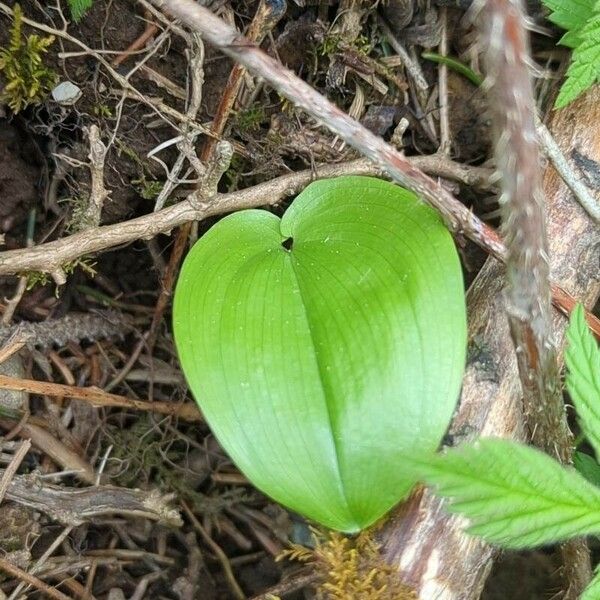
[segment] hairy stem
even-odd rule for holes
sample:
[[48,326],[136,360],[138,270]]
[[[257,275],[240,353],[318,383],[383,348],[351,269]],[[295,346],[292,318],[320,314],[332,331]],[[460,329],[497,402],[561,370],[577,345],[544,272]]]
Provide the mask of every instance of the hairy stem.
[[262,77],[283,96],[325,125],[347,143],[372,160],[387,172],[391,179],[410,189],[438,210],[453,233],[462,233],[480,245],[485,244],[487,251],[501,260],[504,256],[504,247],[496,233],[488,226],[483,223],[465,206],[456,199],[438,183],[413,166],[406,158],[383,140],[369,131],[334,105],[310,86],[248,40],[235,29],[212,14],[209,10],[190,0],[152,0],[155,5],[171,14],[201,34],[203,38],[254,73]]
[[[529,69],[529,57],[524,15],[520,0],[483,0],[479,6],[478,22],[487,75],[486,81],[495,130],[495,157],[501,180],[502,229],[507,249],[507,274],[506,307],[517,358],[523,394],[525,417],[533,443],[564,463],[571,462],[573,439],[567,424],[551,318],[551,294],[545,212],[536,124],[535,104]],[[567,598],[579,597],[591,575],[589,552],[581,542],[569,542],[562,547],[565,567]]]

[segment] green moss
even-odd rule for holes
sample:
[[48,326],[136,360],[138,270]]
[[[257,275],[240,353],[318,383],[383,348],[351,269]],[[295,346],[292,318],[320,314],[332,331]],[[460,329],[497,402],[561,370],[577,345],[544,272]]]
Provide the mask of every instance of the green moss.
[[385,563],[379,552],[379,548],[373,537],[373,530],[365,530],[355,537],[349,537],[338,532],[322,531],[313,530],[314,548],[310,549],[299,545],[293,545],[291,549],[284,552],[278,559],[288,559],[310,564],[320,577],[317,587],[317,597],[326,600],[345,600],[351,598],[355,600],[416,600],[417,596],[413,589],[401,582],[394,568]]
[[48,273],[42,272],[33,271],[26,273],[27,280],[26,285],[26,290],[28,291],[39,285],[44,287],[50,281],[50,277]]
[[131,181],[137,191],[144,200],[153,200],[157,198],[161,191],[164,184],[161,182],[153,179],[149,179],[143,176],[139,179],[136,179]]
[[241,111],[237,114],[236,123],[240,133],[246,133],[256,131],[266,119],[264,107],[256,105]]
[[240,487],[215,490],[215,494],[207,495],[196,489],[188,477],[183,476],[184,468],[176,466],[183,462],[190,450],[189,445],[183,440],[164,435],[155,422],[152,416],[144,415],[139,418],[127,429],[109,426],[105,431],[107,444],[112,445],[111,458],[118,466],[112,480],[116,484],[128,487],[139,487],[142,482],[152,484],[167,492],[175,492],[190,505],[193,511],[215,519],[224,509],[249,500],[250,498],[246,490]]
[[13,22],[8,48],[0,48],[0,72],[6,80],[6,84],[0,96],[0,100],[5,101],[15,114],[30,105],[41,103],[57,81],[57,74],[43,64],[43,56],[54,40],[53,36],[43,37],[33,34],[25,37],[22,32],[23,15],[20,6],[16,4],[13,11]]

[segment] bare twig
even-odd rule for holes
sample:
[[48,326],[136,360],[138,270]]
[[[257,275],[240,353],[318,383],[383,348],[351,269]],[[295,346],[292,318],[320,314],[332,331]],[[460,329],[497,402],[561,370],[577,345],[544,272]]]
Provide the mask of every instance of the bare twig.
[[15,476],[6,492],[6,498],[14,502],[41,512],[65,525],[77,526],[98,517],[110,515],[119,515],[146,518],[173,526],[181,526],[181,519],[177,510],[171,507],[172,497],[153,490],[130,489],[104,485],[81,488],[72,488],[50,484],[35,474]]
[[199,206],[209,203],[217,196],[217,188],[219,181],[230,165],[233,153],[233,149],[230,143],[226,141],[219,141],[214,148],[214,152],[206,166],[205,176],[203,178],[196,193],[193,197],[193,201]]
[[4,471],[0,480],[0,504],[1,504],[11,481],[25,456],[31,447],[31,440],[23,440],[20,444],[11,461]]
[[144,47],[149,40],[158,32],[158,26],[151,21],[148,21],[144,30],[141,35],[137,38],[128,46],[126,50],[118,54],[113,60],[111,64],[116,68],[131,56],[131,54]]
[[[34,575],[39,572],[47,560],[67,537],[73,528],[73,525],[68,525],[63,530],[54,540],[52,543],[38,559],[30,570],[30,574]],[[21,582],[13,591],[8,599],[9,600],[16,600],[21,597],[21,592],[27,592],[30,586],[26,582]]]
[[418,89],[422,92],[427,91],[429,86],[418,63],[414,61],[404,47],[395,36],[387,23],[383,18],[379,17],[378,19],[378,23],[384,34],[392,47],[400,57],[409,76],[414,82]]
[[[344,53],[347,58],[356,60],[358,64],[362,63],[375,74],[380,75],[396,86],[399,91],[405,91],[408,87],[407,82],[397,75],[388,67],[378,60],[372,58],[357,50],[356,46],[348,42],[348,38],[343,35],[337,46],[338,50]],[[374,77],[372,74],[366,75],[357,70],[356,73],[368,82],[372,84]]]
[[81,400],[97,407],[118,407],[153,412],[181,418],[190,421],[200,421],[202,417],[196,405],[191,403],[179,404],[167,402],[148,402],[108,393],[100,389],[92,387],[81,387],[38,381],[22,379],[0,375],[0,389],[7,389],[25,391],[29,393],[60,397]]
[[[94,483],[96,480],[96,475],[90,463],[81,455],[65,445],[40,424],[32,423],[33,419],[23,418],[20,422],[17,427],[11,431],[11,435],[17,435],[23,439],[29,439],[33,445],[56,464],[62,468],[71,472],[80,480],[87,483]],[[0,421],[0,425],[6,428],[10,428],[12,424],[10,420],[3,418]]]
[[571,437],[567,427],[561,393],[554,342],[551,330],[549,268],[540,162],[535,125],[535,107],[528,65],[527,42],[520,0],[487,0],[482,4],[479,22],[487,66],[487,83],[496,132],[496,160],[502,183],[501,205],[503,212],[503,227],[507,248],[507,307],[521,375],[526,414],[535,444],[565,462],[569,461],[571,452]]
[[[439,113],[440,135],[440,146],[439,151],[445,154],[449,154],[451,149],[448,96],[448,70],[447,65],[442,62],[438,67],[438,95]],[[446,7],[441,7],[440,14],[441,34],[439,48],[439,52],[441,56],[446,56],[448,51],[448,26],[447,11]]]
[[7,325],[11,321],[18,306],[27,288],[27,275],[23,275],[18,278],[16,289],[12,297],[7,300],[3,315],[1,321],[2,325]]
[[[552,294],[552,299],[554,306],[560,310],[565,316],[569,316],[576,306],[577,302],[573,297],[558,286],[552,284],[551,288]],[[586,310],[586,318],[588,325],[599,341],[600,339],[600,319],[590,312]]]
[[304,571],[285,579],[272,587],[266,592],[252,597],[251,600],[271,600],[277,597],[284,597],[287,595],[307,587],[312,586],[319,582],[320,575],[313,569],[308,572]]
[[[15,312],[27,288],[27,275],[21,275],[18,280],[17,287],[15,293],[7,302],[1,321],[1,325],[6,326],[11,322]],[[36,213],[36,209],[31,209],[28,216],[27,233],[27,239],[26,244],[28,248],[32,247],[34,244],[34,234]]]
[[[478,8],[481,45],[484,50],[491,111],[494,118],[496,141],[495,155],[502,186],[501,203],[504,235],[507,247],[507,310],[522,385],[525,417],[533,443],[564,463],[571,462],[573,439],[568,427],[562,395],[554,336],[552,330],[548,250],[536,121],[535,105],[529,70],[528,44],[521,0],[483,0]],[[591,577],[590,557],[585,542],[575,541],[563,545],[566,581],[566,599],[578,598]]]
[[540,121],[537,122],[537,132],[542,149],[544,153],[550,160],[562,178],[572,191],[582,206],[594,220],[595,222],[600,223],[600,203],[592,194],[589,189],[574,172],[562,151],[544,124]]
[[[220,194],[213,198],[211,205],[194,208],[195,198],[192,194],[187,200],[157,212],[120,223],[91,229],[51,242],[40,244],[30,249],[11,250],[0,253],[0,275],[10,275],[28,271],[50,272],[84,255],[101,251],[140,239],[149,239],[161,233],[165,233],[187,222],[242,209],[276,204],[286,197],[297,193],[316,178],[331,178],[350,174],[382,176],[382,169],[364,158],[346,163],[318,166],[313,170],[307,170],[276,178],[266,183],[228,194]],[[485,189],[490,189],[489,177],[492,171],[479,167],[468,167],[436,155],[406,159],[411,166],[441,177],[458,180],[465,184]],[[494,235],[490,241],[492,245],[498,237]]]
[[194,528],[208,545],[214,553],[221,564],[229,587],[234,597],[238,600],[244,600],[246,597],[236,580],[228,558],[225,553],[217,543],[211,538],[185,501],[182,500],[182,505],[187,516],[190,520]]
[[41,581],[41,580],[17,567],[4,558],[0,557],[0,570],[10,575],[27,583],[47,596],[56,600],[70,600],[70,598],[61,592]]
[[190,0],[154,0],[154,4],[169,12],[200,33],[204,38],[269,83],[281,94],[322,123],[342,139],[382,167],[394,181],[410,189],[438,210],[453,233],[462,233],[480,245],[484,245],[489,252],[500,259],[504,257],[504,248],[499,237],[492,229],[481,222],[470,210],[457,200],[439,184],[414,167],[404,156],[343,112],[294,74],[242,36],[239,32],[216,17],[208,10]]
[[[271,0],[260,0],[257,10],[246,34],[246,40],[253,45],[260,46],[264,38],[273,28],[284,14],[285,8],[285,3]],[[225,127],[241,88],[246,70],[241,64],[237,63],[233,67],[223,92],[221,99],[211,126],[211,130],[215,136],[219,137],[224,133]],[[202,162],[208,161],[214,149],[214,138],[208,138],[202,150],[200,157]]]
[[[63,317],[39,322],[22,321],[17,324],[8,327],[0,332],[0,343],[4,343],[9,347],[16,344],[21,346],[49,348],[56,346],[62,347],[70,341],[81,342],[85,340],[92,341],[108,338],[121,337],[132,330],[132,324],[126,314],[108,310],[99,310],[95,312],[85,313],[71,312]],[[0,363],[4,357],[4,348],[1,348]]]
[[107,149],[100,137],[99,128],[95,125],[91,125],[89,129],[89,136],[90,150],[89,154],[91,179],[91,191],[85,213],[82,220],[82,224],[86,227],[97,227],[100,223],[102,210],[104,202],[109,197],[109,192],[104,185],[104,166]]
[[[188,50],[189,73],[191,82],[190,87],[190,96],[188,106],[186,111],[186,115],[191,121],[195,120],[201,104],[204,79],[204,45],[202,40],[198,33],[190,36],[190,46]],[[167,180],[156,200],[155,207],[155,211],[162,209],[165,202],[177,184],[180,173],[185,161],[186,155],[182,150],[168,174]],[[183,128],[183,139],[182,143],[189,142],[190,146],[194,138],[194,132],[190,131],[190,127],[186,124]]]

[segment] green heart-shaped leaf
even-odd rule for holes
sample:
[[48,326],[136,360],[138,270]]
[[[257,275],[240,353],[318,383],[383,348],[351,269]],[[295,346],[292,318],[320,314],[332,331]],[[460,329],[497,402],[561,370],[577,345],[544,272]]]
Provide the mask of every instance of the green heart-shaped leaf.
[[312,183],[296,199],[281,219],[266,211],[248,210],[224,218],[202,237],[187,256],[177,286],[174,303],[174,333],[181,364],[190,387],[215,435],[240,469],[259,488],[279,502],[331,528],[353,533],[374,522],[407,494],[416,481],[403,471],[402,458],[409,452],[435,451],[447,428],[458,397],[465,357],[466,331],[464,292],[459,260],[451,237],[437,215],[408,191],[371,177],[346,177]]

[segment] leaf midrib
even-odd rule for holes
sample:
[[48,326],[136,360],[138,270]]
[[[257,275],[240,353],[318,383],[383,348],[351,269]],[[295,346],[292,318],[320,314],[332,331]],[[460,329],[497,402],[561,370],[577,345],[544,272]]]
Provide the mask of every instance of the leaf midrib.
[[350,506],[344,485],[340,456],[336,433],[334,426],[334,420],[329,402],[327,401],[329,396],[327,392],[326,375],[320,360],[315,341],[314,327],[307,311],[304,294],[296,268],[296,259],[292,250],[287,257],[292,269],[299,294],[303,313],[308,327],[311,346],[319,376],[319,382],[323,392],[329,426],[331,432],[335,458],[335,464],[338,477],[340,492],[346,507],[348,513],[357,527],[360,527],[360,520],[356,518],[353,511]]

